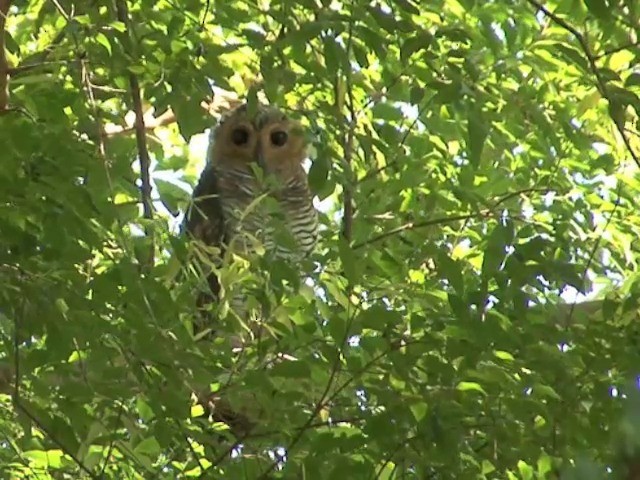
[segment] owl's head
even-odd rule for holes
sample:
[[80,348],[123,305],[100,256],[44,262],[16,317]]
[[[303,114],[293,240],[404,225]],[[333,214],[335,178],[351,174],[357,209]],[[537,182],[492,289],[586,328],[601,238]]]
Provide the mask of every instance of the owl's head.
[[212,143],[209,153],[209,162],[218,168],[251,173],[256,166],[261,167],[266,175],[272,175],[281,180],[286,181],[300,174],[302,163],[307,156],[307,145],[303,129],[299,123],[289,118],[281,111],[273,107],[259,105],[252,111],[244,104],[225,116],[211,134]]

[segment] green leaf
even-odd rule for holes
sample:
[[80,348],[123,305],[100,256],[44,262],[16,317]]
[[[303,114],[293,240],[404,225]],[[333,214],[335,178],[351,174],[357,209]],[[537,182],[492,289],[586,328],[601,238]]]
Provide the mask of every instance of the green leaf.
[[518,464],[518,469],[523,480],[531,480],[534,476],[534,472],[533,467],[527,464],[521,460],[519,460],[517,466]]
[[156,416],[153,411],[149,405],[141,398],[136,399],[136,407],[141,418],[145,421],[149,421]]
[[640,86],[640,73],[634,72],[633,72],[629,74],[624,83],[625,87],[638,86]]
[[415,15],[419,15],[420,13],[420,9],[416,6],[409,0],[395,0],[394,3],[398,5],[401,9],[411,14]]
[[383,11],[379,8],[375,6],[369,6],[368,10],[370,14],[378,25],[391,34],[395,34],[398,28],[398,24],[393,15],[390,14]]
[[[317,158],[315,158],[309,171],[309,182],[311,190],[319,195],[322,200],[332,192],[326,191],[327,182],[329,174],[330,164],[329,159],[322,155]],[[320,195],[320,192],[324,192],[324,195]]]
[[502,360],[511,362],[515,360],[513,356],[513,355],[508,352],[504,351],[497,350],[493,352],[495,353],[494,354],[497,358]]
[[410,408],[412,413],[414,417],[417,422],[421,422],[425,418],[428,411],[428,407],[427,403],[423,402],[419,402],[411,405]]
[[112,53],[112,49],[111,44],[108,38],[102,32],[98,32],[95,37],[95,40],[106,49],[107,52],[110,56]]
[[23,455],[30,460],[30,464],[33,468],[45,470],[49,468],[57,469],[61,468],[62,464],[63,452],[60,450],[47,450],[49,451],[32,450],[23,452]]
[[138,75],[146,74],[146,70],[145,66],[141,65],[129,65],[128,67],[127,65],[127,70],[131,73]]
[[171,106],[175,114],[180,131],[180,134],[187,143],[193,135],[203,132],[210,124],[211,120],[205,113],[200,105],[201,99],[195,96],[184,97],[180,96],[175,96]]
[[159,454],[161,450],[160,445],[154,437],[148,437],[139,442],[134,449],[134,452],[139,455],[148,456],[155,456]]
[[442,275],[447,279],[455,291],[460,295],[464,295],[465,290],[463,273],[459,263],[451,258],[446,252],[439,252],[436,260],[439,272]]
[[584,55],[584,53],[572,45],[564,43],[554,42],[553,46],[558,51],[567,59],[579,67],[584,72],[590,71],[588,63]]
[[424,89],[419,86],[415,85],[417,86],[412,87],[410,93],[410,102],[415,105],[415,104],[419,104],[423,98],[425,94],[425,93]]
[[400,57],[401,61],[405,62],[415,53],[421,50],[429,48],[433,40],[433,38],[430,34],[426,33],[421,33],[417,35],[410,37],[404,41],[400,50]]
[[470,109],[467,119],[468,151],[468,155],[472,166],[476,168],[480,165],[480,163],[485,142],[489,132],[489,124],[480,107],[476,106]]
[[325,62],[328,69],[334,71],[340,69],[344,66],[346,58],[346,53],[340,44],[336,42],[335,38],[331,37],[325,37],[323,42]]
[[278,376],[286,378],[293,378],[306,379],[310,377],[311,373],[310,367],[306,362],[290,360],[280,362],[273,367],[272,374],[274,376]]
[[539,395],[543,397],[549,397],[559,401],[563,399],[558,394],[552,387],[548,385],[536,384],[533,388],[534,395]]
[[119,32],[122,33],[126,32],[126,25],[122,22],[118,21],[114,21],[110,23],[109,22],[109,27],[110,27]]
[[591,13],[602,20],[608,20],[611,18],[612,6],[609,5],[606,0],[583,0],[589,11]]
[[481,470],[483,475],[486,475],[495,471],[496,469],[494,465],[488,460],[483,460],[482,462],[482,466]]
[[374,305],[361,311],[356,319],[355,323],[361,325],[362,328],[380,331],[384,331],[400,323],[402,319],[400,314],[397,311],[391,310],[379,305]]
[[448,295],[448,301],[451,308],[455,315],[459,319],[464,320],[468,319],[469,315],[469,307],[468,302],[465,301],[464,298],[458,295],[452,293]]
[[539,458],[537,462],[537,475],[544,478],[547,474],[551,472],[553,468],[552,459],[546,454],[542,454]]
[[482,265],[482,274],[484,278],[489,278],[493,276],[502,269],[503,263],[507,255],[506,247],[513,241],[514,235],[514,226],[512,222],[507,221],[503,223],[498,223],[489,236],[487,240],[487,245],[484,253]]
[[456,385],[457,390],[462,391],[474,391],[479,392],[485,395],[486,395],[486,393],[480,384],[479,384],[475,382],[468,382],[462,381],[464,382],[459,382],[457,386]]
[[345,278],[352,283],[357,282],[359,275],[359,271],[358,264],[356,261],[355,252],[351,249],[346,240],[340,238],[339,249],[340,257],[344,273]]
[[160,179],[161,178],[154,178],[154,181],[158,190],[163,205],[175,216],[180,212],[180,206],[184,211],[184,206],[189,204],[190,198],[190,194],[183,189],[182,187],[175,183]]

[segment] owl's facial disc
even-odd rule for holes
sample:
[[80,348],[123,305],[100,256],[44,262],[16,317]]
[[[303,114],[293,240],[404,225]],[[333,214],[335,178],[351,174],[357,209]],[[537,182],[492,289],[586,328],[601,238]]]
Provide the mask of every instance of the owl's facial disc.
[[245,108],[239,108],[228,116],[214,132],[215,136],[211,158],[219,167],[252,172],[255,167],[260,167],[265,176],[273,176],[278,183],[287,182],[293,177],[298,176],[302,170],[302,163],[307,156],[304,132],[300,124],[289,118],[277,109],[267,107],[250,116]]

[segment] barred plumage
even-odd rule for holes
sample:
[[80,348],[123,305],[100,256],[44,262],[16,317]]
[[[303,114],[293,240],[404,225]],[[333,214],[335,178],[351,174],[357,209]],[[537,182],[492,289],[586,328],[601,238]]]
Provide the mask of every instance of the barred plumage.
[[[224,251],[232,244],[234,252],[249,253],[253,251],[251,238],[257,238],[267,251],[282,259],[296,262],[314,249],[317,239],[318,221],[302,162],[307,156],[306,143],[301,126],[273,107],[258,106],[253,113],[245,104],[226,115],[211,133],[207,164],[194,191],[194,203],[185,220],[186,231],[195,238]],[[275,223],[278,215],[264,205],[267,196],[275,200],[285,229],[292,237],[293,245],[285,245],[277,239]],[[219,285],[214,275],[209,276],[209,286],[214,299],[219,295]],[[200,307],[208,304],[211,299],[202,294],[197,301]],[[233,303],[237,309],[244,301],[239,296]]]

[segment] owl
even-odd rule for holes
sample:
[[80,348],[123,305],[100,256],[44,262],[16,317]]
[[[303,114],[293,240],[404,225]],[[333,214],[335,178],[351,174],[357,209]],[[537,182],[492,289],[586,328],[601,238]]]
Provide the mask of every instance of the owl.
[[[185,219],[184,229],[193,238],[218,249],[218,259],[231,247],[234,252],[253,253],[256,239],[272,257],[297,262],[310,253],[318,241],[318,215],[313,203],[303,162],[307,157],[307,143],[302,126],[274,107],[259,105],[252,108],[244,104],[225,115],[211,132],[206,165],[193,192],[193,203]],[[211,272],[208,277],[209,290],[199,295],[197,305],[202,311],[219,296],[220,286],[216,276]],[[232,302],[232,309],[242,311],[243,297],[235,297]],[[265,208],[268,198],[277,208]],[[272,221],[277,214],[279,222]],[[195,328],[202,331],[203,324]],[[201,318],[211,318],[205,314]],[[286,236],[288,241],[281,241]]]

